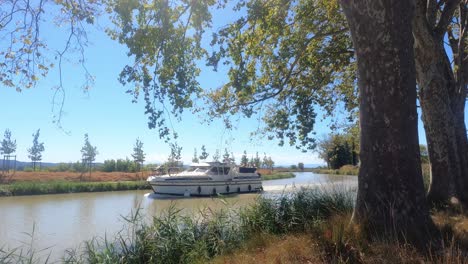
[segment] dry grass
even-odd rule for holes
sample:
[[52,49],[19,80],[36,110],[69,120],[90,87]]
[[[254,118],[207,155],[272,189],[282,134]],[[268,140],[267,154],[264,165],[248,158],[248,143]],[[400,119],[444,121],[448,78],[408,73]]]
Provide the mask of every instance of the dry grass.
[[321,254],[319,246],[312,238],[311,234],[305,234],[277,236],[264,234],[260,234],[247,242],[240,250],[233,253],[215,258],[211,263],[218,264],[233,264],[256,263],[325,263],[321,258]]
[[350,223],[350,215],[337,215],[322,223],[308,232],[299,234],[273,235],[261,235],[255,236],[241,248],[234,252],[215,258],[212,263],[238,264],[245,263],[350,263],[408,264],[413,263],[420,264],[424,263],[461,264],[468,263],[468,217],[461,215],[449,215],[445,213],[435,213],[432,218],[442,231],[453,236],[447,237],[441,251],[424,254],[405,244],[389,241],[368,241],[361,235],[358,227]]
[[18,171],[12,176],[12,181],[32,181],[37,182],[58,181],[62,180],[67,181],[80,181],[81,177],[83,181],[100,182],[127,181],[145,180],[149,176],[149,172],[132,173],[118,172],[101,172],[97,171],[90,174],[88,173],[83,174],[75,172],[30,172]]

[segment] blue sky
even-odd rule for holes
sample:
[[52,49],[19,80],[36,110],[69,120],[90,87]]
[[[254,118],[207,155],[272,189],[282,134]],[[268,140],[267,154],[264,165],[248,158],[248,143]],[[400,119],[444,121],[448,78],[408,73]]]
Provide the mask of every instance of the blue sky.
[[[26,149],[32,145],[32,135],[39,127],[41,130],[40,141],[45,142],[44,162],[63,162],[78,161],[81,157],[80,151],[84,141],[84,134],[88,133],[92,144],[96,146],[99,152],[97,159],[98,163],[108,159],[131,157],[132,149],[137,137],[143,141],[146,155],[146,163],[165,161],[170,151],[169,146],[159,139],[156,131],[148,129],[143,103],[132,104],[132,96],[125,93],[128,87],[123,87],[116,78],[125,64],[132,62],[126,55],[126,48],[111,39],[101,30],[94,29],[87,34],[91,44],[86,50],[86,64],[90,72],[95,78],[94,86],[87,94],[80,88],[84,81],[81,66],[71,62],[66,63],[63,69],[66,98],[62,120],[63,131],[53,123],[52,100],[54,92],[52,88],[58,84],[58,70],[52,69],[46,79],[41,79],[37,86],[19,93],[10,88],[1,87],[0,105],[2,106],[2,121],[0,125],[0,138],[6,128],[12,130],[12,136],[17,142],[17,160],[28,161]],[[200,151],[201,144],[205,144],[209,153],[213,155],[217,148],[223,153],[225,148],[234,153],[238,162],[244,150],[253,155],[258,151],[261,157],[265,153],[273,158],[276,164],[323,163],[314,152],[304,153],[290,146],[279,147],[276,142],[260,138],[251,139],[249,135],[260,125],[257,118],[240,120],[240,130],[228,131],[218,119],[209,124],[200,124],[200,118],[187,112],[180,123],[173,120],[174,129],[179,135],[178,144],[184,148],[182,154],[184,162],[190,162],[195,147]],[[226,81],[226,75],[221,72],[215,73],[209,70],[203,72],[199,80],[203,87],[216,88]],[[48,42],[51,50],[63,44],[64,32],[52,27],[45,27],[42,33]],[[319,138],[330,132],[327,122],[316,123],[316,131]],[[424,143],[425,138],[421,122],[419,122],[420,141]]]
[[[101,30],[94,29],[88,33],[90,44],[86,51],[86,66],[95,79],[93,87],[86,94],[81,87],[84,81],[83,72],[80,65],[72,61],[64,64],[63,75],[66,99],[62,119],[63,130],[53,123],[52,100],[55,87],[58,83],[58,71],[55,67],[45,79],[41,79],[36,87],[18,92],[10,88],[1,87],[0,104],[3,110],[3,120],[0,124],[0,138],[8,127],[12,132],[12,137],[17,143],[17,160],[28,161],[27,150],[32,144],[32,135],[37,129],[41,129],[40,141],[45,143],[43,162],[67,162],[80,160],[81,156],[80,150],[84,141],[84,134],[88,132],[91,143],[97,147],[99,154],[96,159],[100,162],[109,159],[130,157],[137,136],[143,142],[146,155],[146,163],[165,161],[170,151],[170,147],[159,138],[156,131],[148,129],[143,102],[131,103],[132,97],[124,92],[130,87],[124,87],[116,80],[122,68],[132,60],[127,57],[125,47],[112,40]],[[245,149],[249,155],[254,155],[258,150],[260,157],[265,153],[272,157],[276,164],[323,163],[315,153],[304,153],[289,146],[279,147],[276,142],[260,138],[251,139],[250,135],[260,124],[258,118],[242,119],[238,122],[242,130],[227,131],[219,120],[215,120],[210,124],[201,124],[201,119],[188,112],[184,114],[181,123],[171,119],[175,130],[179,134],[178,144],[184,148],[182,154],[184,162],[190,162],[195,147],[200,154],[200,148],[203,143],[212,156],[217,148],[222,154],[226,148],[233,153],[238,161]],[[51,51],[62,46],[66,32],[53,27],[46,26],[43,33]],[[226,81],[225,74],[204,70],[199,80],[203,87],[217,88]],[[329,132],[325,124],[317,124],[318,135],[323,135]],[[74,55],[71,60],[76,59]]]

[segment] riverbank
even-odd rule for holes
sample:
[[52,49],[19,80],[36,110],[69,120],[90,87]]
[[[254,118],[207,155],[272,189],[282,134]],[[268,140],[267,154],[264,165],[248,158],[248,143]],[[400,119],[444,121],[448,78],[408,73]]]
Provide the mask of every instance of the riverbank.
[[38,182],[26,181],[21,182],[14,182],[10,184],[0,185],[0,196],[14,196],[29,195],[52,194],[74,193],[87,192],[119,191],[128,190],[133,190],[150,189],[150,187],[146,181],[130,181],[108,182],[83,182],[61,181]]
[[338,169],[318,168],[314,168],[313,167],[312,172],[319,174],[325,174],[342,175],[357,176],[359,171],[359,167],[350,165],[345,165]]
[[272,172],[274,173],[266,174],[261,173],[262,177],[261,175],[262,180],[274,180],[279,179],[294,178],[295,176],[295,174],[291,172]]
[[[203,209],[195,216],[182,215],[180,209],[172,206],[163,213],[154,217],[152,221],[147,222],[141,221],[144,217],[138,209],[133,215],[125,217],[125,229],[114,237],[96,238],[84,243],[81,249],[69,250],[65,252],[63,262],[70,263],[236,263],[418,263],[464,263],[468,262],[467,247],[467,218],[462,216],[436,213],[432,216],[446,241],[445,248],[435,253],[422,254],[404,243],[385,238],[379,241],[369,241],[359,230],[359,226],[350,224],[350,220],[356,192],[351,189],[334,189],[327,191],[316,189],[305,189],[286,195],[267,198],[261,196],[251,205],[238,209],[227,207],[216,211],[209,208]],[[0,248],[0,262],[11,263],[45,263],[40,259],[39,252],[29,248],[26,242],[24,247],[8,250]]]
[[[123,191],[128,190],[132,190],[151,189],[145,180],[133,181],[96,181],[92,182],[88,181],[84,182],[64,180],[63,179],[59,180],[41,181],[33,181],[30,177],[29,180],[17,181],[10,184],[0,184],[0,197],[5,196],[37,195],[50,194],[76,193],[85,192]],[[290,178],[296,177],[292,172],[274,172],[270,174],[262,175],[262,180],[270,180]]]

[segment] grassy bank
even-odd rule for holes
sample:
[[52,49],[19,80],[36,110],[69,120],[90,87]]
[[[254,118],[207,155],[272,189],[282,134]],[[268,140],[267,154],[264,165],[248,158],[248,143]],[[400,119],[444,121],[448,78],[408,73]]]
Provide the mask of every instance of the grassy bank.
[[313,172],[319,174],[324,174],[343,175],[358,175],[359,169],[357,166],[347,165],[345,165],[338,169],[334,169],[320,168],[322,167],[312,169]]
[[[359,227],[350,223],[351,214],[356,192],[340,189],[325,191],[314,189],[302,190],[290,194],[269,198],[259,198],[253,205],[235,210],[228,207],[220,211],[208,209],[202,210],[195,216],[183,216],[178,208],[172,207],[149,223],[142,221],[143,216],[138,212],[124,219],[128,221],[124,230],[114,238],[96,239],[85,243],[82,250],[66,251],[63,262],[68,263],[238,263],[399,263],[467,263],[466,249],[459,246],[459,242],[466,238],[466,229],[459,231],[461,221],[468,222],[464,217],[437,216],[441,223],[436,222],[447,235],[447,243],[444,249],[434,254],[422,254],[405,244],[385,238],[370,241],[359,231]],[[38,259],[34,250],[25,248],[7,251],[0,248],[0,263],[44,263]],[[464,238],[458,234],[465,234]]]
[[273,180],[278,179],[291,178],[295,177],[294,173],[290,172],[274,172],[270,174],[262,174],[262,180]]
[[16,182],[6,185],[0,185],[0,196],[34,195],[45,194],[75,193],[84,192],[120,191],[127,190],[150,189],[146,181],[133,181],[111,182],[81,182],[59,181],[52,181],[50,182]]

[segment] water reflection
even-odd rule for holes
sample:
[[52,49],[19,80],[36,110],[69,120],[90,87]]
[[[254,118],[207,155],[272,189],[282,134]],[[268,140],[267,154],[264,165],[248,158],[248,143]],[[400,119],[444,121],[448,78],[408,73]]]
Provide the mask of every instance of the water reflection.
[[[0,198],[0,247],[12,248],[28,244],[31,240],[27,234],[31,234],[34,226],[34,246],[37,250],[51,247],[53,259],[59,259],[66,248],[77,248],[82,241],[91,239],[96,236],[112,236],[121,230],[125,223],[123,216],[128,216],[139,207],[147,220],[173,206],[181,209],[183,214],[197,214],[202,210],[208,207],[212,209],[229,208],[238,208],[252,203],[260,194],[249,194],[231,195],[220,198],[188,198],[156,195],[149,193],[149,189],[142,191],[131,191],[69,194],[10,197]],[[357,178],[353,176],[337,176],[321,175],[310,173],[297,173],[295,178],[266,181],[263,184],[265,192],[261,195],[273,195],[306,185],[316,185],[343,184],[347,186],[356,186]]]

